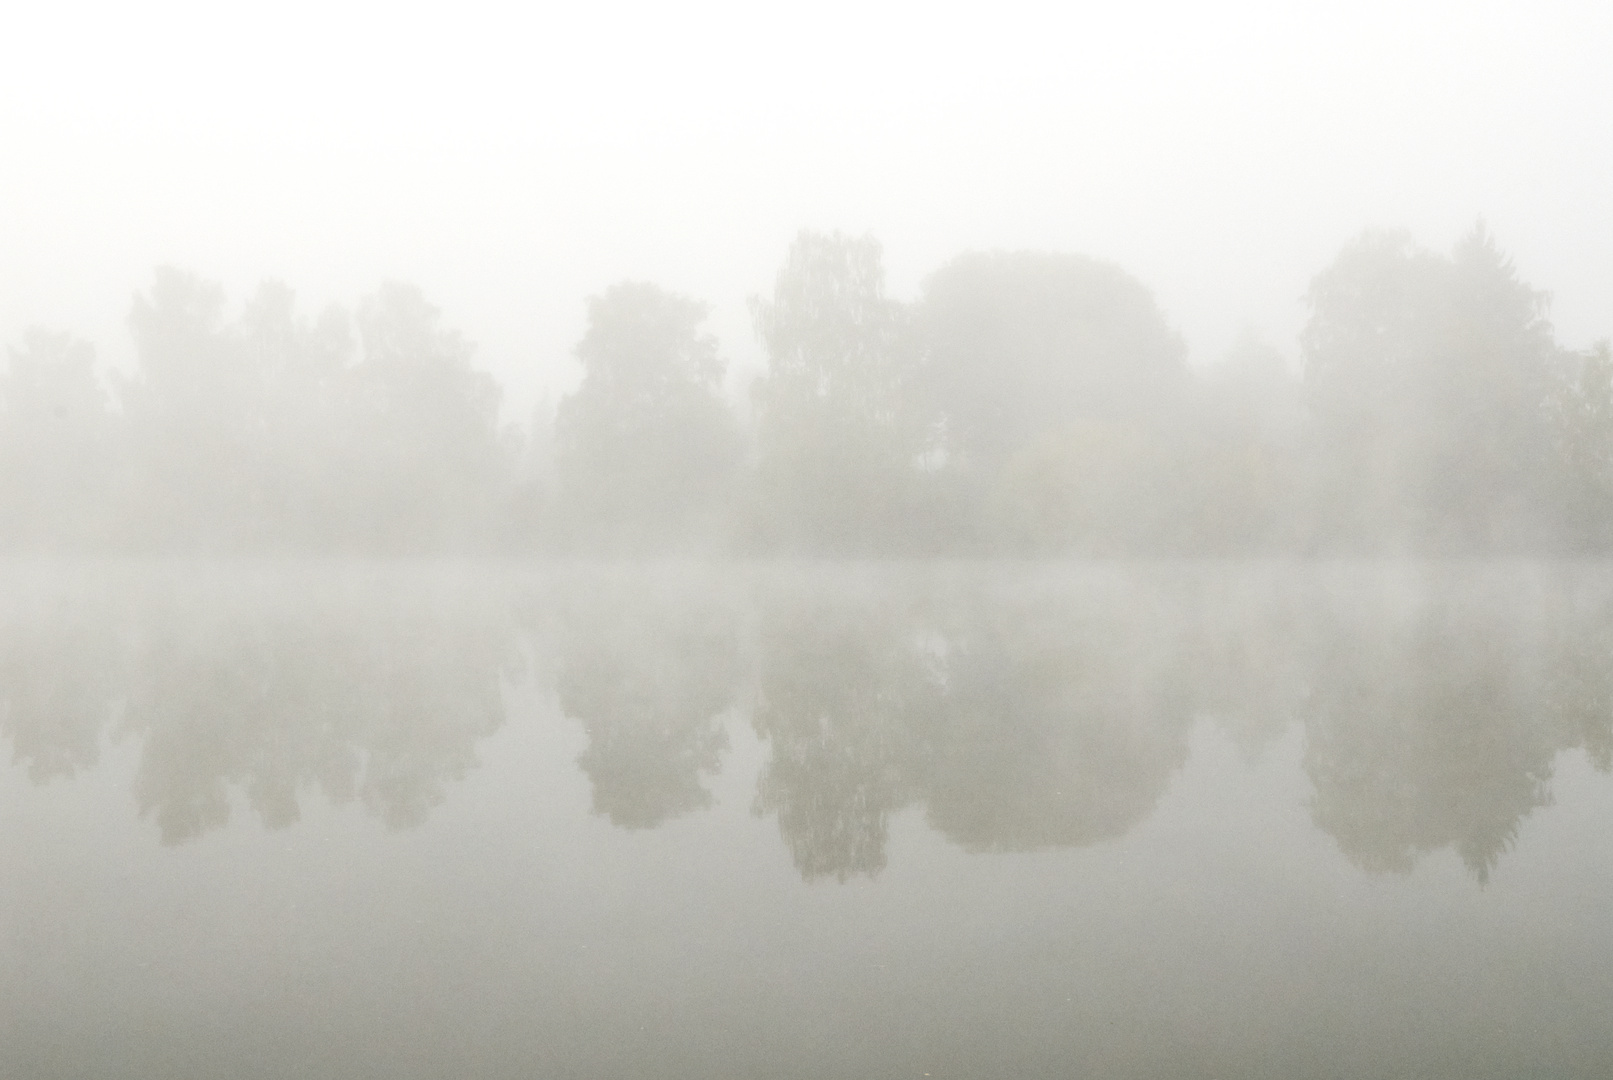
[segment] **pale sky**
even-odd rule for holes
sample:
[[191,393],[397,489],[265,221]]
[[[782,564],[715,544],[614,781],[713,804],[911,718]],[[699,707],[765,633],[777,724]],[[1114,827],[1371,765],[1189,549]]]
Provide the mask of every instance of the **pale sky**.
[[506,384],[512,416],[572,384],[585,297],[620,279],[646,279],[707,301],[737,385],[761,363],[744,298],[765,291],[800,226],[874,233],[884,244],[893,293],[911,298],[923,277],[962,250],[1032,248],[1080,252],[1117,262],[1152,289],[1198,363],[1216,359],[1247,324],[1292,356],[1308,280],[1365,226],[1407,227],[1422,244],[1443,251],[1482,215],[1529,282],[1552,293],[1560,339],[1576,348],[1613,333],[1613,5],[1586,3],[1113,4],[1101,6],[892,4],[577,4],[567,13],[477,4],[290,3],[257,6],[158,2],[108,7],[63,4],[8,18],[0,49],[0,342],[37,323],[91,338],[111,365],[129,361],[128,304],[158,264],[176,264],[222,281],[236,302],[264,277],[287,281],[310,311],[331,301],[351,303],[389,277],[417,282]]

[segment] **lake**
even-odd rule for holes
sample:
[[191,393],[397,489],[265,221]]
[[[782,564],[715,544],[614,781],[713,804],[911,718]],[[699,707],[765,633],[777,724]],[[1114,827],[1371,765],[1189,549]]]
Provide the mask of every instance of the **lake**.
[[993,1077],[1606,1077],[1613,1068],[1613,568],[1596,563],[572,564],[37,562],[0,567],[0,1073],[17,1078]]

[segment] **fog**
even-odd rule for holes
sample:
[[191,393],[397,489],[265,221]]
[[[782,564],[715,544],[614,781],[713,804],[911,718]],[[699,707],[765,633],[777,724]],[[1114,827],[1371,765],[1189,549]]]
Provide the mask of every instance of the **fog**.
[[12,19],[0,80],[0,1077],[1607,1076],[1613,945],[1605,917],[1613,834],[1613,152],[1612,15],[1589,5],[1134,6],[1105,12],[615,5],[517,14],[490,6],[283,5],[260,12],[164,2],[125,12],[69,4]]
[[2,1061],[17,1076],[532,1075],[900,1075],[913,1069],[988,1076],[1005,1060],[1034,1076],[1098,1069],[1118,1075],[1595,1075],[1607,1058],[1607,890],[1613,582],[1601,567],[1524,564],[914,564],[721,567],[598,565],[519,572],[443,564],[117,564],[13,570],[0,600],[0,729],[16,759],[0,791],[6,857]]
[[286,281],[313,307],[353,300],[388,278],[415,282],[480,345],[477,361],[511,387],[512,416],[578,378],[568,352],[583,330],[582,300],[620,279],[651,280],[714,305],[716,332],[741,372],[761,368],[744,300],[767,287],[788,242],[801,227],[875,233],[887,246],[893,295],[910,300],[924,275],[965,249],[1074,251],[1118,263],[1151,287],[1199,363],[1218,359],[1248,323],[1292,359],[1307,281],[1363,227],[1407,227],[1422,244],[1443,251],[1482,214],[1532,282],[1554,293],[1553,319],[1575,349],[1608,333],[1602,299],[1613,291],[1612,222],[1603,193],[1613,172],[1604,87],[1610,16],[1593,4],[1506,4],[1136,5],[1057,17],[1031,6],[998,6],[989,14],[864,4],[762,11],[743,5],[608,5],[522,16],[491,6],[278,5],[270,14],[161,2],[126,12],[66,3],[18,15],[0,77],[0,122],[8,165],[0,179],[0,341],[37,322],[92,339],[110,363],[131,357],[123,324],[129,297],[158,265],[179,265],[221,282],[239,299],[266,277]]
[[1148,288],[1117,265],[1074,253],[964,252],[927,276],[915,302],[891,297],[877,238],[803,229],[790,243],[771,290],[749,301],[767,363],[740,406],[725,391],[726,364],[703,303],[648,282],[620,281],[587,300],[587,327],[573,350],[582,381],[523,423],[501,419],[502,387],[473,361],[474,346],[415,285],[389,281],[351,307],[301,312],[289,287],[271,280],[234,305],[217,282],[163,266],[130,306],[133,365],[101,379],[90,343],[34,328],[9,350],[0,393],[0,540],[12,554],[544,558],[742,557],[1023,557],[1598,556],[1613,542],[1613,367],[1606,339],[1583,351],[1564,347],[1547,316],[1548,304],[1479,221],[1445,254],[1423,249],[1404,231],[1364,231],[1311,280],[1298,369],[1250,330],[1218,362],[1198,369]]

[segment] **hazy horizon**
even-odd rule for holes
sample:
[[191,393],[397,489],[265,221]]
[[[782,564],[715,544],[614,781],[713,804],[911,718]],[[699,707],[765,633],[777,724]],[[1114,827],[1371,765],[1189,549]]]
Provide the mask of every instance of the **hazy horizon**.
[[1595,134],[1613,127],[1613,99],[1603,91],[1613,15],[1595,5],[1355,5],[1332,12],[1253,3],[1209,12],[1171,4],[1057,18],[1024,6],[916,17],[900,5],[815,7],[811,14],[710,4],[663,13],[633,5],[514,17],[486,6],[404,10],[296,4],[259,15],[170,2],[127,13],[67,5],[21,15],[0,80],[0,136],[9,157],[0,188],[0,341],[11,344],[36,323],[93,341],[103,365],[129,365],[128,304],[158,265],[176,265],[221,282],[238,303],[265,277],[291,285],[306,311],[366,294],[389,278],[417,283],[478,346],[473,362],[508,387],[506,417],[523,419],[546,391],[555,400],[581,377],[570,351],[585,327],[584,300],[619,280],[647,280],[707,302],[736,389],[765,366],[745,300],[768,289],[782,253],[801,227],[873,234],[884,243],[892,296],[912,299],[922,278],[962,250],[1065,250],[1116,263],[1149,287],[1198,366],[1218,360],[1248,326],[1293,360],[1309,279],[1364,228],[1407,228],[1422,246],[1443,251],[1482,217],[1531,283],[1553,294],[1551,316],[1565,345],[1581,349],[1610,331],[1605,297],[1613,294],[1613,148]]
[[1613,1071],[1613,255],[1613,4],[1476,2],[1222,5],[610,4],[148,3],[126,7],[68,2],[10,15],[0,70],[0,1070],[5,1080],[851,1078],[1111,1076],[1602,1080]]

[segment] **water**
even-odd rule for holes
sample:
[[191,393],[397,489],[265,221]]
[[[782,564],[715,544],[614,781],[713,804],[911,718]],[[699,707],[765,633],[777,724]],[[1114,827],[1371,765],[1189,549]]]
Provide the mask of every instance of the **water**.
[[0,730],[13,762],[0,776],[0,1077],[980,1077],[984,1076],[1601,1077],[1613,1070],[1613,571],[1596,565],[1412,564],[501,567],[313,564],[12,565],[0,577]]

